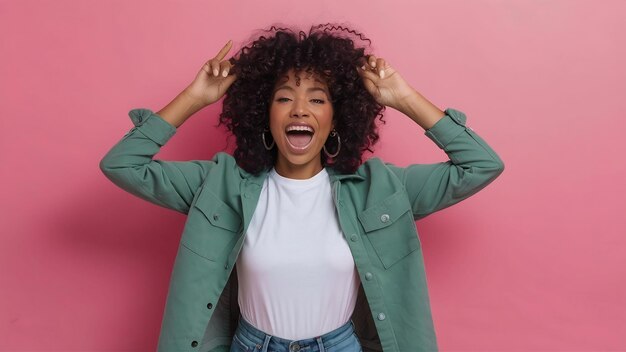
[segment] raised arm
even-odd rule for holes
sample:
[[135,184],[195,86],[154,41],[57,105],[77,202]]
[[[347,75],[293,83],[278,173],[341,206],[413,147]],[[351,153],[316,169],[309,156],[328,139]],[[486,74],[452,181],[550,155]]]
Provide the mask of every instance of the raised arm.
[[388,165],[398,176],[402,180],[411,203],[415,221],[432,213],[457,203],[473,195],[495,180],[504,171],[504,163],[496,153],[482,138],[466,125],[466,115],[458,110],[447,108],[442,118],[432,127],[425,131],[425,135],[449,156],[449,161],[430,164],[415,164],[404,168]]
[[187,214],[197,190],[215,161],[203,160],[181,161],[166,161],[153,158],[176,132],[178,127],[197,111],[221,98],[228,88],[236,79],[235,75],[229,75],[231,64],[224,57],[232,45],[230,40],[214,58],[205,63],[192,83],[163,109],[156,113],[149,109],[143,108],[130,110],[129,115],[134,126],[123,138],[114,145],[101,160],[99,166],[105,176],[122,189],[152,203]]
[[370,55],[359,70],[364,80],[365,85],[379,103],[395,108],[403,113],[425,129],[425,135],[447,153],[449,161],[431,164],[415,164],[405,168],[388,165],[402,181],[412,206],[415,221],[469,197],[485,187],[499,176],[504,171],[504,163],[492,148],[466,124],[466,116],[463,112],[449,108],[443,112],[406,83],[399,74],[385,60]]

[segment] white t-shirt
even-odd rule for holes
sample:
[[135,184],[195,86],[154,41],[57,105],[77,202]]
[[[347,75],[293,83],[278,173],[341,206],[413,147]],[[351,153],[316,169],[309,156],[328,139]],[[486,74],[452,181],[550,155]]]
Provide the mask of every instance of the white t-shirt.
[[242,250],[237,260],[239,304],[242,316],[255,327],[271,335],[287,339],[296,340],[320,336],[337,328],[348,322],[354,309],[360,280],[348,245],[339,225],[333,201],[329,176],[325,169],[309,179],[302,180],[285,178],[272,169],[263,185],[258,204],[248,229]]

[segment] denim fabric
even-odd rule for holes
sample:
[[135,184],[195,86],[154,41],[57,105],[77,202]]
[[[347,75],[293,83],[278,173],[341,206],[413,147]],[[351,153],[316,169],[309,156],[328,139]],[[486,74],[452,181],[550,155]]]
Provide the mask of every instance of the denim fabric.
[[354,326],[351,320],[342,326],[334,330],[323,335],[307,339],[297,340],[290,340],[281,338],[267,334],[256,328],[250,323],[240,316],[238,327],[233,337],[230,352],[362,352],[362,348],[354,331]]

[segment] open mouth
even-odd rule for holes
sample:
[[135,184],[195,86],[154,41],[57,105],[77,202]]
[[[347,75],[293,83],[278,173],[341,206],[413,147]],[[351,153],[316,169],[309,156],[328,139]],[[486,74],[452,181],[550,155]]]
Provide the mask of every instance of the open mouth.
[[289,144],[295,149],[300,150],[305,149],[311,144],[313,137],[314,133],[314,129],[310,126],[305,124],[289,124],[285,130],[286,137]]

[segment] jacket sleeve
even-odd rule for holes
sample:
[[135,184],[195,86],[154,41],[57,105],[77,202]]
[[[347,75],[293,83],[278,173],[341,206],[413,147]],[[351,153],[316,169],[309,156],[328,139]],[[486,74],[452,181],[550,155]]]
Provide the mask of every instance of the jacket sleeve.
[[443,162],[431,164],[416,164],[403,168],[389,165],[392,169],[403,182],[411,204],[415,221],[432,213],[457,203],[475,194],[496,179],[504,171],[504,163],[491,147],[469,127],[465,125],[467,116],[462,112],[448,107],[445,111],[445,116],[429,129],[424,132],[439,148],[444,150],[450,160]]
[[132,194],[157,205],[187,214],[192,203],[194,196],[214,162],[201,160],[183,161],[173,161],[153,160],[153,156],[158,153],[161,147],[176,133],[177,129],[149,109],[131,109],[129,116],[134,125],[129,132],[124,135],[120,141],[115,144],[101,160],[99,166],[106,177],[119,187]]

